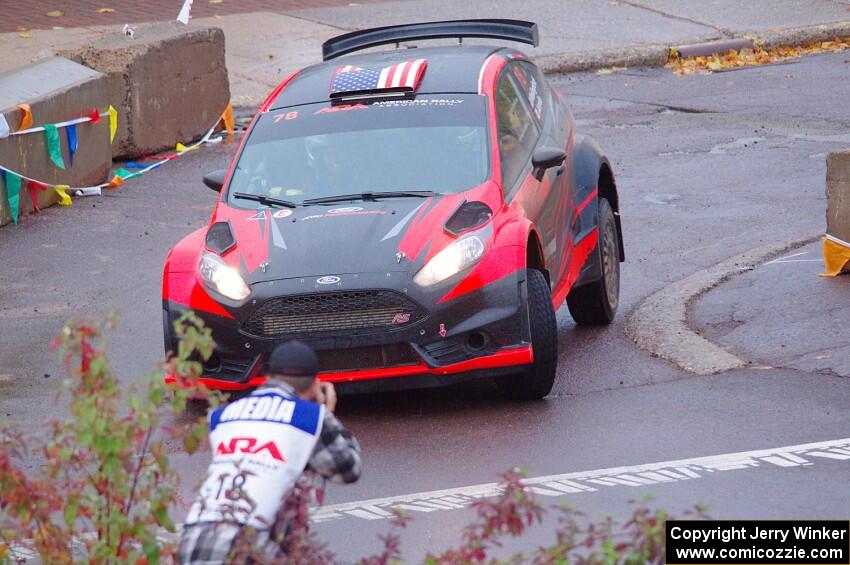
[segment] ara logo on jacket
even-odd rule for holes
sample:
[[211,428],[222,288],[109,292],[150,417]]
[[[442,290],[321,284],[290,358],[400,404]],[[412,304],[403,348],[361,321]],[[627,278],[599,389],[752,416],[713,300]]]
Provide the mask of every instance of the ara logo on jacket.
[[221,442],[216,449],[216,454],[225,455],[238,454],[264,455],[283,462],[284,459],[275,443],[271,441],[258,445],[259,442],[257,438],[249,437],[234,437],[229,439],[229,443]]
[[328,284],[336,284],[340,282],[341,278],[337,276],[325,276],[318,278],[316,282],[319,284],[327,285]]

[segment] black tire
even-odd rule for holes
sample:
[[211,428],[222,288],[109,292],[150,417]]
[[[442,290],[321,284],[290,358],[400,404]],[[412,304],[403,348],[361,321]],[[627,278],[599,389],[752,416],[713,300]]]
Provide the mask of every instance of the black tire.
[[619,302],[620,266],[619,242],[616,222],[612,208],[606,199],[600,199],[598,209],[600,238],[598,243],[599,249],[598,254],[602,276],[599,280],[572,289],[566,298],[570,313],[578,325],[605,325],[613,322]]
[[557,324],[554,310],[552,306],[551,293],[548,282],[541,271],[529,269],[527,273],[527,289],[531,336],[534,355],[534,362],[522,374],[501,376],[496,379],[496,383],[501,392],[510,398],[517,400],[535,400],[542,399],[551,391],[556,375],[558,353]]

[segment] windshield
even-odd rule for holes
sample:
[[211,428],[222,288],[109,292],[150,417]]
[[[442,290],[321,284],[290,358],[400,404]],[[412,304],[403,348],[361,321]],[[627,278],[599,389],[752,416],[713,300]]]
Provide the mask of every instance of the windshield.
[[233,198],[235,193],[257,194],[299,203],[303,200],[367,192],[428,190],[440,193],[460,192],[479,185],[488,178],[489,166],[485,101],[480,95],[452,95],[419,97],[414,100],[388,101],[332,107],[328,102],[281,109],[261,116],[240,156],[228,189],[228,201],[239,207],[262,207],[262,203]]

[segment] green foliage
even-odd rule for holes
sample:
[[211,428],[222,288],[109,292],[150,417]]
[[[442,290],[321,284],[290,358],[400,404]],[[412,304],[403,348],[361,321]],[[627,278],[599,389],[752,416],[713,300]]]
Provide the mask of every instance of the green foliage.
[[[204,398],[214,406],[220,402],[220,396],[209,392],[196,380],[201,371],[197,358],[208,358],[214,348],[210,332],[197,317],[189,313],[174,324],[180,340],[179,351],[158,371],[137,380],[125,391],[110,368],[104,349],[104,330],[115,327],[114,315],[102,325],[83,319],[69,321],[53,345],[61,352],[69,374],[61,387],[69,399],[70,418],[48,422],[45,437],[28,437],[13,428],[0,428],[0,561],[13,561],[12,546],[31,547],[47,563],[158,563],[161,557],[173,556],[175,548],[158,540],[161,529],[175,531],[167,510],[177,492],[178,478],[169,463],[165,441],[181,441],[190,454],[203,445],[206,428],[202,418],[190,425],[166,426],[169,415],[182,414],[190,398]],[[164,373],[176,376],[178,384],[165,384]],[[39,446],[27,450],[26,444]],[[39,462],[33,471],[31,462]]]

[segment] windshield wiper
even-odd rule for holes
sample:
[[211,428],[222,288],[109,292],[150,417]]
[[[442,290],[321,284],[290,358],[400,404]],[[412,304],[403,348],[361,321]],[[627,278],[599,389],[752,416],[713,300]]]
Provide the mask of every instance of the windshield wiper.
[[273,198],[268,196],[245,193],[238,192],[233,194],[233,197],[239,199],[243,199],[255,201],[268,206],[281,206],[289,208],[295,208],[297,205],[291,201]]
[[420,191],[395,191],[373,192],[366,192],[318,198],[307,199],[302,202],[303,205],[318,204],[354,200],[375,200],[385,198],[391,198],[414,197],[427,198],[438,194],[433,191]]

